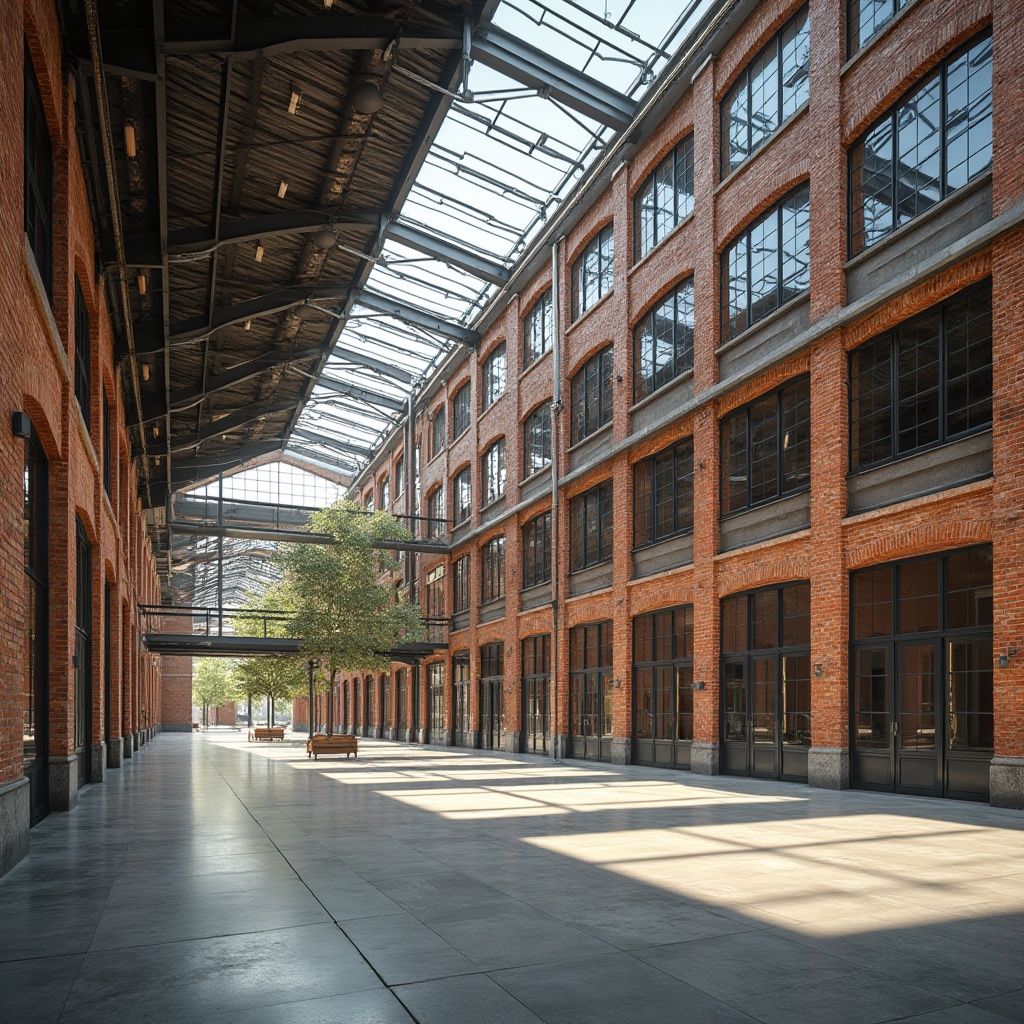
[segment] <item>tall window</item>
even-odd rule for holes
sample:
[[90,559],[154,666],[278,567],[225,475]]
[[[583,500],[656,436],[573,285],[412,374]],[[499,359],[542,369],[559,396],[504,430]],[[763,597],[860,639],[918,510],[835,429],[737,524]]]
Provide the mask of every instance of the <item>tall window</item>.
[[883,462],[989,427],[992,420],[992,322],[991,283],[962,295],[855,349],[850,356],[850,411],[851,469],[857,469]]
[[692,278],[684,282],[659,301],[634,329],[634,401],[639,401],[693,367],[694,328],[694,287]]
[[528,522],[523,529],[523,587],[528,588],[549,582],[551,578],[551,550],[550,546],[551,512],[547,511]]
[[807,291],[810,285],[809,248],[809,186],[805,184],[784,198],[737,238],[723,253],[723,336],[728,340],[769,315],[785,303]]
[[612,556],[613,533],[612,514],[612,481],[606,481],[572,499],[570,503],[571,522],[570,569],[575,571],[610,560]]
[[456,526],[468,520],[472,509],[471,470],[468,466],[457,474],[453,481],[452,493],[453,497],[453,518]]
[[426,615],[430,619],[446,619],[444,589],[445,565],[441,564],[428,572],[425,577]]
[[506,487],[505,444],[504,438],[499,438],[485,453],[482,460],[483,480],[484,487],[483,502],[485,506],[504,496]]
[[53,163],[51,143],[38,85],[29,53],[26,47],[24,54],[24,226],[47,295],[52,294],[52,263]]
[[849,56],[853,55],[903,8],[911,0],[849,0],[848,26],[849,44]]
[[505,536],[501,535],[493,538],[484,545],[481,550],[481,566],[482,570],[481,591],[481,601],[484,603],[498,599],[504,596],[505,560]]
[[379,506],[382,511],[389,511],[391,502],[390,485],[390,479],[386,475],[381,481],[379,487]]
[[372,488],[366,492],[364,499],[365,508],[367,512],[375,512],[375,500],[373,488]]
[[404,454],[397,459],[395,466],[396,491],[396,497],[402,495],[405,490],[405,461]]
[[[586,753],[587,745],[578,741],[611,735],[613,720],[613,689],[612,630],[613,624],[611,620],[574,627],[569,632],[570,666],[570,733],[573,738],[573,754]],[[577,742],[583,749],[577,751]]]
[[850,150],[850,250],[852,255],[880,240],[977,176],[989,171],[992,161],[992,36],[986,35],[947,59],[939,68],[871,128]]
[[590,308],[602,297],[611,290],[613,285],[614,239],[613,226],[609,224],[590,240],[572,266],[571,275],[572,299],[572,317],[574,321]]
[[469,428],[471,419],[471,394],[470,385],[467,381],[455,394],[451,400],[451,415],[452,437],[453,441],[459,437]]
[[803,7],[746,67],[721,104],[722,174],[726,175],[736,168],[770,138],[808,99],[809,43],[807,7]]
[[442,483],[428,497],[428,536],[433,539],[443,537],[447,529],[445,502],[445,491]]
[[553,327],[552,312],[552,289],[548,289],[530,309],[523,321],[523,369],[529,367],[551,348]]
[[75,395],[87,428],[91,430],[91,369],[92,369],[89,314],[77,275],[75,281],[74,320],[75,356]]
[[693,605],[687,605],[638,616],[633,619],[634,681],[636,693],[634,708],[634,734],[637,739],[674,740],[693,740],[693,664],[694,620]]
[[721,511],[724,516],[806,489],[810,483],[810,397],[809,376],[804,375],[726,416],[721,423],[722,450]]
[[[77,750],[81,750],[91,744],[92,732],[91,712],[92,708],[92,607],[92,547],[81,519],[76,516],[76,597],[74,675],[75,684],[74,701],[74,745]],[[89,752],[85,750],[84,757],[88,763]]]
[[571,443],[575,444],[611,421],[613,414],[613,350],[610,346],[593,357],[578,371],[571,381]]
[[452,564],[453,596],[453,612],[456,613],[468,610],[470,603],[470,563],[469,554],[467,553],[454,560]]
[[680,534],[693,532],[693,439],[689,438],[674,446],[636,464],[634,468],[634,545],[640,547]]
[[434,410],[433,419],[431,426],[431,458],[443,451],[446,445],[446,417],[445,408],[442,404]]
[[[24,485],[24,567],[27,591],[26,651],[23,710],[24,760],[29,761],[46,755],[47,654],[48,650],[48,470],[46,457],[34,429],[25,444]],[[33,793],[32,812],[34,817],[40,804],[45,807],[46,795]],[[34,777],[33,788],[38,788]]]
[[548,748],[550,667],[551,663],[550,646],[550,633],[526,637],[522,642],[522,680],[523,706],[524,747],[527,752],[544,753]]
[[694,170],[693,139],[692,135],[679,143],[648,177],[634,197],[634,262],[643,258],[677,226],[692,211],[694,200]]
[[528,416],[524,424],[524,460],[526,476],[530,476],[548,466],[552,461],[551,440],[551,409],[549,401],[545,401]]
[[483,409],[487,409],[504,394],[506,386],[506,346],[503,341],[491,352],[484,362],[482,371],[483,383]]
[[111,494],[113,468],[112,463],[112,438],[110,410],[104,387],[102,394],[101,402],[102,424],[102,443],[103,477],[104,489],[109,498]]
[[427,665],[428,713],[429,734],[431,741],[435,743],[440,742],[447,726],[446,701],[445,663],[439,662]]

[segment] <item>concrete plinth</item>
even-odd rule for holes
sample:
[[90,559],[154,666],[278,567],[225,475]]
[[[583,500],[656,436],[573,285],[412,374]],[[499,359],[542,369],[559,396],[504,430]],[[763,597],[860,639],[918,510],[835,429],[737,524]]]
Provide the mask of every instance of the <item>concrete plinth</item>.
[[504,743],[503,746],[504,751],[508,753],[517,753],[520,749],[520,731],[508,731],[503,734]]
[[192,727],[191,723],[167,723],[159,727],[159,731],[170,732],[192,732]]
[[1024,810],[1024,757],[994,757],[990,769],[990,802],[992,806],[1020,810]]
[[720,774],[719,759],[719,744],[695,741],[691,745],[691,771],[696,774],[705,775],[716,775]]
[[837,790],[850,789],[850,754],[848,748],[824,748],[812,747],[808,753],[808,782],[812,787]]
[[428,742],[428,731],[424,729],[411,730],[411,735],[416,743],[425,744]]
[[140,741],[140,734],[137,730],[131,734],[132,744],[134,750],[138,750],[141,744]]
[[623,765],[631,763],[632,745],[631,739],[620,737],[613,737],[611,740],[611,749],[610,760],[612,764]]
[[554,748],[554,759],[558,760],[566,757],[569,750],[569,738],[568,734],[557,734],[554,738],[553,742]]
[[107,768],[113,769],[122,767],[124,752],[124,748],[123,737],[117,736],[113,736],[108,738],[106,753],[106,762]]
[[104,781],[105,772],[107,767],[107,745],[105,742],[93,743],[91,747],[90,770],[90,776],[89,781],[92,783],[100,783]]
[[132,735],[128,734],[122,738],[123,744],[123,759],[125,760],[130,759],[133,755],[134,745]]
[[49,804],[51,811],[70,811],[78,804],[78,759],[76,755],[62,756],[51,756],[48,760]]
[[441,746],[446,747],[451,746],[451,739],[450,730],[445,729],[429,733],[429,744],[435,746]]
[[6,873],[29,853],[30,804],[30,789],[28,779],[23,777],[15,781],[0,787],[0,877]]

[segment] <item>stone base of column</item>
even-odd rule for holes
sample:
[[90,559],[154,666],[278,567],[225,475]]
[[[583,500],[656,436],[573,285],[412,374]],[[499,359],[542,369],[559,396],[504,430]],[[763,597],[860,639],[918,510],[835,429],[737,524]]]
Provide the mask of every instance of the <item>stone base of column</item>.
[[554,753],[554,759],[559,760],[570,756],[569,734],[556,734],[553,739]]
[[630,738],[616,737],[611,738],[611,746],[610,763],[618,765],[626,765],[631,763],[632,747],[632,742]]
[[133,750],[138,750],[140,746],[140,735],[138,731],[134,731],[131,735],[131,738]]
[[106,755],[106,764],[108,769],[117,769],[122,766],[124,753],[124,747],[123,738],[119,736],[108,737]]
[[428,731],[424,729],[411,730],[411,737],[414,737],[414,742],[422,744],[427,744],[428,740]]
[[134,749],[133,736],[130,734],[123,736],[123,761],[132,758]]
[[845,790],[850,788],[850,751],[846,748],[825,748],[811,747],[808,753],[808,782],[811,787],[835,790]]
[[104,781],[105,772],[107,767],[107,758],[106,754],[107,746],[105,742],[93,743],[91,747],[90,772],[90,777],[89,781],[92,783],[100,783]]
[[466,746],[472,749],[480,749],[480,730],[470,730],[468,734],[468,742]]
[[1020,810],[1024,810],[1024,757],[994,757],[990,769],[990,802],[992,806]]
[[30,788],[28,779],[23,777],[0,787],[0,876],[4,875],[29,853],[30,805]]
[[503,748],[506,753],[517,753],[520,749],[520,733],[517,729],[516,731],[508,731],[504,733],[504,741]]
[[451,737],[450,730],[446,729],[438,731],[431,731],[429,741],[430,745],[446,747],[451,746]]
[[720,774],[719,753],[719,744],[713,743],[694,741],[691,746],[691,771],[696,774],[705,775],[716,775]]
[[50,756],[48,760],[49,804],[51,811],[71,811],[78,803],[78,759],[76,755],[67,756]]

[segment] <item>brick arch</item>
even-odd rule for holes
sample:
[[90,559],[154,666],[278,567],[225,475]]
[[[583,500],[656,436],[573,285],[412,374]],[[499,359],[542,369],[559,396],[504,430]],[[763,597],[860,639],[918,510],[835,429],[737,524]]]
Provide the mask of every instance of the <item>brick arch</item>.
[[76,503],[74,506],[75,513],[84,526],[87,537],[91,545],[98,547],[100,540],[91,514],[85,507]]
[[719,599],[765,586],[809,579],[812,573],[812,560],[810,556],[791,557],[779,556],[771,559],[761,559],[751,566],[738,569],[730,573],[722,572]]
[[992,522],[974,519],[966,520],[938,520],[905,529],[886,533],[868,543],[849,548],[847,552],[847,568],[853,569],[958,547],[992,542]]
[[62,459],[58,436],[51,423],[51,418],[40,402],[33,396],[27,393],[23,393],[22,400],[23,409],[28,413],[33,427],[39,438],[45,454],[52,467],[53,463],[59,463]]

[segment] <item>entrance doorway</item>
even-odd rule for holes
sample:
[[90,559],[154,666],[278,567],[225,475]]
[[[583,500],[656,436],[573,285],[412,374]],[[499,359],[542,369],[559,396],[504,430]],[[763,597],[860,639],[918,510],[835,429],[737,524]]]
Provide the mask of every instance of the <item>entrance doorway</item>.
[[92,705],[92,555],[88,538],[80,518],[76,518],[76,614],[74,668],[75,700],[74,715],[75,739],[75,753],[77,757],[79,788],[88,783],[91,777]]
[[467,650],[455,654],[453,658],[453,702],[454,732],[453,743],[457,746],[476,747],[471,714],[470,656]]
[[499,642],[481,646],[480,713],[481,724],[480,735],[480,744],[482,748],[494,750],[500,749],[502,744],[502,690],[504,674],[503,669],[503,644]]
[[548,753],[550,664],[550,633],[525,638],[522,643],[522,752],[539,754]]
[[613,710],[612,689],[612,621],[607,621],[576,627],[570,631],[570,689],[569,756],[592,760],[611,761],[611,754]]

